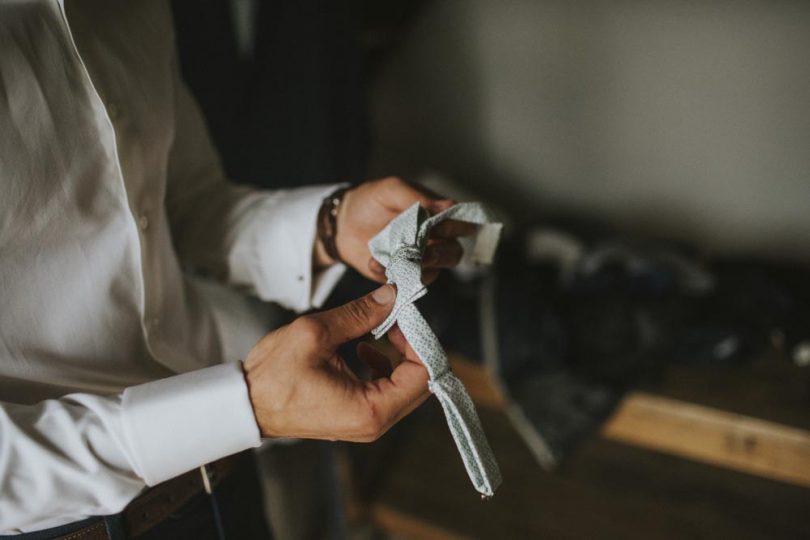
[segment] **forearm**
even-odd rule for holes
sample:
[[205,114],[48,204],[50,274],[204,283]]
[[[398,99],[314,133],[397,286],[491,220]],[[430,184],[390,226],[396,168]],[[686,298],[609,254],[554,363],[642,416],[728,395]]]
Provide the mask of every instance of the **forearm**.
[[147,485],[153,485],[209,462],[259,444],[260,440],[240,365],[225,364],[129,388],[120,395],[106,397],[87,394],[75,394],[30,405],[0,403],[0,476],[3,495],[0,499],[0,532],[15,532],[41,529],[86,516],[116,514]]
[[[3,486],[0,501],[0,531],[10,533],[40,529],[59,524],[67,517],[117,513],[144,487],[144,482],[134,470],[133,459],[128,450],[122,419],[120,397],[103,397],[78,394],[27,406],[11,404],[0,404],[0,474]],[[70,497],[62,489],[53,489],[60,484],[70,488]]]

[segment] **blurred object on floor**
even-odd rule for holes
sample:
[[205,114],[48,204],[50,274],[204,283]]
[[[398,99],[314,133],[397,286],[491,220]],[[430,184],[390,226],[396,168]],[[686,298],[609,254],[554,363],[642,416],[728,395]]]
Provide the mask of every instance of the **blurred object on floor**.
[[516,234],[502,246],[495,271],[487,278],[478,278],[471,283],[452,274],[442,276],[418,305],[446,348],[474,360],[486,359],[509,405],[508,412],[544,467],[551,467],[597,431],[628,389],[655,386],[666,369],[674,365],[694,366],[698,369],[740,368],[771,350],[795,363],[810,338],[810,294],[804,285],[810,278],[810,273],[798,267],[750,260],[704,260],[683,247],[664,243],[637,244],[625,239],[531,230]]
[[675,363],[709,367],[742,365],[775,346],[773,336],[784,336],[781,346],[794,350],[810,337],[810,297],[804,284],[810,281],[810,272],[794,267],[749,260],[704,261],[677,245],[648,243],[638,245],[623,239],[578,239],[575,235],[546,230],[525,232],[503,247],[496,270],[482,290],[483,325],[481,335],[490,340],[483,354],[503,385],[511,416],[545,467],[554,464],[595,431],[610,414],[626,389],[655,382],[667,365]]

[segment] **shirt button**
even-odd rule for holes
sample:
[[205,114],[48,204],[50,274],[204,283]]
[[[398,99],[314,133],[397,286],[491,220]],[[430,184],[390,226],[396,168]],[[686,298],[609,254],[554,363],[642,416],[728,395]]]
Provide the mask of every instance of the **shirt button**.
[[120,116],[120,112],[118,106],[114,103],[111,102],[107,104],[107,111],[109,116],[111,120],[115,120]]
[[143,214],[139,216],[138,221],[138,225],[141,230],[144,231],[149,227],[149,220],[147,216]]

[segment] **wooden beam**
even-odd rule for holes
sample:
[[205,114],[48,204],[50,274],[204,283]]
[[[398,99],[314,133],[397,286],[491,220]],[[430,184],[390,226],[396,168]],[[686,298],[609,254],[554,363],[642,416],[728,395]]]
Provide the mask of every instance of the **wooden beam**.
[[682,401],[636,392],[626,396],[615,413],[602,428],[602,436],[609,439],[759,476],[803,486],[810,487],[810,432],[800,429]]

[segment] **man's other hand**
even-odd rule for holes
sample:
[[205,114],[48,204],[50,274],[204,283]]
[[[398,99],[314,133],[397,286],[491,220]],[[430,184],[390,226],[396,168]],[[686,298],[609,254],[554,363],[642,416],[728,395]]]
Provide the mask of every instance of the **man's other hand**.
[[[368,295],[334,309],[301,317],[264,337],[250,352],[244,364],[250,397],[262,435],[268,437],[291,437],[366,442],[375,440],[424,401],[429,394],[427,371],[404,340],[396,331],[391,341],[403,356],[403,360],[388,376],[369,381],[358,379],[335,351],[340,345],[365,334],[381,323],[392,309],[396,293],[392,286],[385,285]],[[358,348],[359,357],[372,367],[388,362],[385,357],[366,344]]]
[[[386,281],[384,267],[372,258],[368,246],[369,240],[379,232],[395,217],[416,202],[434,215],[454,205],[456,201],[435,196],[423,188],[413,185],[395,177],[390,177],[363,183],[347,191],[338,210],[336,244],[337,250],[343,260],[366,277],[381,283]],[[441,269],[455,267],[459,262],[463,253],[457,238],[472,234],[477,229],[473,224],[448,220],[433,229],[423,257],[423,282],[430,283],[437,277]]]

